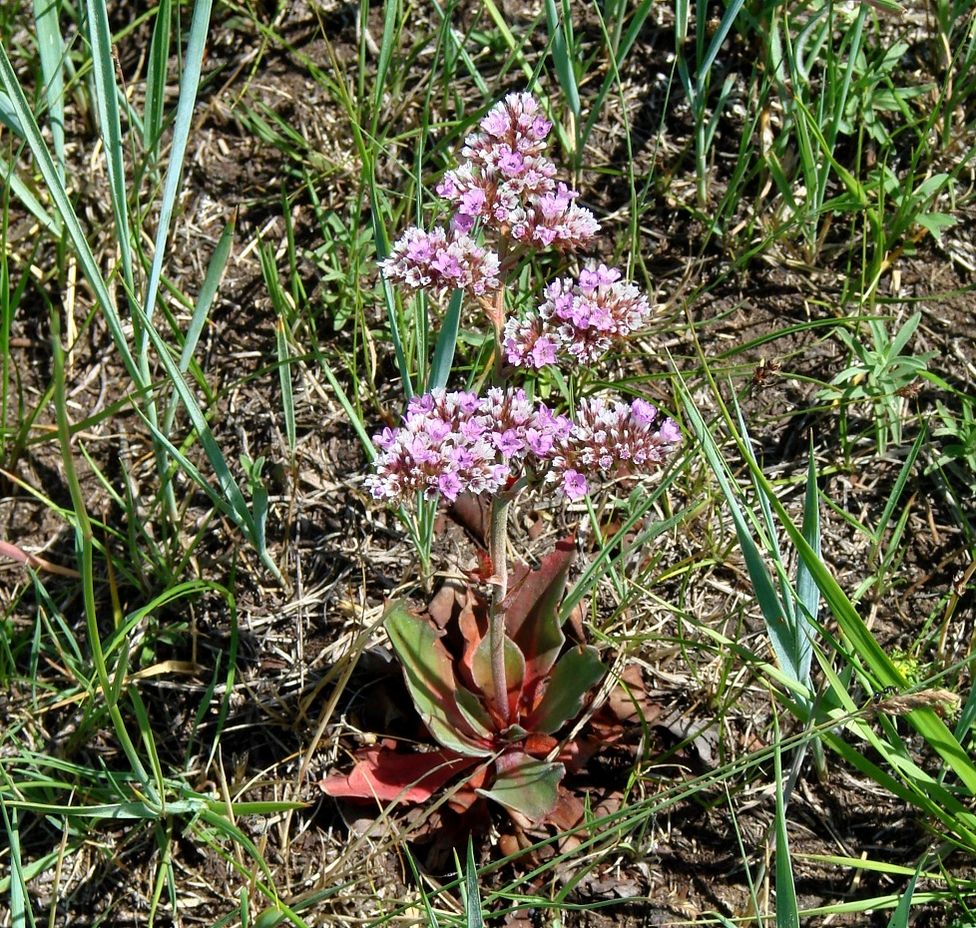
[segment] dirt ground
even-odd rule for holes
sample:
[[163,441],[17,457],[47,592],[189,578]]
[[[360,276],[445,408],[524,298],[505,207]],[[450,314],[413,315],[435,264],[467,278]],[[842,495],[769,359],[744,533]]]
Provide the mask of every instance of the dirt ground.
[[[216,396],[211,423],[229,461],[264,455],[271,502],[268,530],[272,554],[288,581],[281,587],[266,573],[229,523],[207,517],[206,499],[193,501],[184,520],[186,538],[203,529],[186,574],[235,585],[237,614],[216,594],[173,604],[153,620],[176,629],[156,656],[193,664],[184,677],[147,679],[140,690],[168,762],[207,757],[220,699],[205,694],[239,627],[236,679],[214,764],[196,767],[198,789],[217,788],[217,770],[239,799],[300,798],[309,806],[292,814],[237,823],[260,846],[283,889],[296,896],[330,886],[335,860],[357,861],[356,886],[326,897],[304,916],[313,924],[353,923],[385,911],[415,884],[394,833],[409,834],[411,819],[384,823],[321,795],[315,781],[346,758],[378,721],[369,708],[378,691],[392,704],[401,685],[375,628],[336,706],[328,703],[353,647],[387,595],[416,581],[416,558],[394,518],[371,505],[361,483],[366,459],[311,350],[354,357],[350,326],[335,328],[334,308],[346,290],[315,259],[323,232],[316,210],[347,220],[359,183],[359,164],[345,118],[321,86],[309,83],[309,64],[356,66],[355,11],[341,3],[314,12],[300,1],[276,16],[271,3],[261,12],[292,47],[258,43],[241,16],[218,6],[168,275],[192,295],[224,223],[236,217],[234,251],[202,341],[200,360]],[[645,342],[647,372],[699,370],[699,351],[742,388],[742,405],[768,474],[795,481],[805,472],[810,436],[822,471],[821,491],[866,525],[876,522],[898,476],[906,449],[940,396],[928,386],[904,402],[906,441],[882,457],[867,438],[842,457],[839,414],[815,398],[844,362],[840,344],[815,326],[740,351],[769,332],[843,313],[844,269],[806,266],[792,254],[769,254],[742,267],[677,200],[678,181],[653,215],[640,216],[641,243],[668,311]],[[770,764],[699,791],[652,817],[622,846],[609,838],[517,890],[539,900],[562,898],[564,927],[673,925],[717,913],[729,918],[750,915],[750,886],[770,860],[774,796]],[[650,703],[666,708],[621,761],[599,761],[579,789],[591,797],[628,788],[641,800],[765,744],[771,699],[747,672],[727,674],[701,650],[690,669],[674,644],[675,618],[648,601],[619,621],[650,631],[633,653]],[[798,901],[807,908],[900,892],[902,884],[883,873],[839,868],[823,858],[879,857],[912,867],[932,841],[933,824],[833,758],[821,783],[807,760],[789,806]],[[913,476],[905,498],[910,509],[896,584],[867,591],[860,605],[879,641],[891,653],[909,651],[971,561],[974,494],[956,502],[941,495],[934,480]],[[952,258],[952,240],[925,240],[885,279],[886,312],[902,318],[916,309],[924,314],[915,350],[936,352],[932,368],[965,393],[976,390],[976,302],[971,271]],[[143,832],[109,824],[62,879],[58,924],[141,925],[153,887],[155,847]],[[664,564],[709,556],[689,596],[680,577],[655,586],[655,596],[683,595],[703,621],[763,655],[762,624],[740,556],[710,506],[697,524],[662,541]],[[0,475],[0,520],[6,540],[59,565],[73,565],[73,534],[49,504],[71,506],[55,444],[32,440]],[[286,267],[282,193],[288,197],[302,283],[315,308],[298,341],[308,357],[294,369],[299,444],[291,458],[281,431],[274,309],[262,277],[258,244],[266,241]],[[652,146],[666,101],[655,87],[671,34],[663,11],[624,77],[627,115],[636,140],[635,166],[677,157],[683,143],[680,105],[664,143]],[[91,298],[83,286],[69,298],[80,338],[73,348],[68,393],[79,418],[110,409],[124,380],[102,321],[88,318]],[[114,485],[151,498],[154,475],[146,429],[124,403],[82,435],[86,450]],[[181,886],[182,925],[213,925],[228,912],[231,888],[242,884],[234,862],[177,837],[174,864]],[[36,427],[52,426],[42,400],[50,380],[48,305],[31,288],[13,326],[12,359],[25,409],[41,407]],[[68,703],[31,722],[38,749],[111,767],[118,745],[72,740],[83,706]],[[869,544],[851,521],[825,509],[825,559],[848,592],[867,576]],[[949,666],[970,658],[974,620],[972,593],[966,586],[940,650],[923,656],[930,666]],[[392,352],[380,344],[364,393],[379,399],[363,411],[371,427],[399,411]],[[89,467],[81,475],[92,516],[119,531],[108,543],[121,546],[134,530]],[[262,106],[298,128],[311,147],[291,160],[252,129]],[[626,207],[627,191],[595,171],[582,172],[582,195],[609,216]],[[31,622],[31,600],[13,567],[2,565],[0,600],[15,622]],[[595,135],[592,163],[618,164],[627,157],[618,125],[609,120]],[[418,843],[412,850],[434,880],[450,879],[454,864],[444,850]],[[147,35],[134,31],[118,49],[120,70],[136,83]],[[39,860],[61,837],[38,821],[25,831],[23,857]],[[115,578],[122,613],[145,601],[146,576]],[[74,163],[87,164],[93,142],[90,125],[69,126]],[[0,692],[0,714],[19,725],[26,694],[15,687]],[[486,876],[485,891],[510,885],[531,868],[523,860]],[[917,909],[917,928],[951,925],[953,914],[936,905]],[[832,916],[831,925],[886,926],[889,912]],[[110,216],[104,199],[87,198],[89,227],[106,229]],[[463,560],[464,534],[454,529],[440,542],[443,557]],[[508,915],[508,925],[557,924],[546,910]],[[11,254],[29,255],[27,219],[13,223]],[[497,857],[498,821],[477,845],[480,863]],[[370,266],[362,283],[368,317],[381,318]],[[75,597],[72,578],[44,577],[53,597]],[[45,274],[54,266],[54,250],[43,244],[33,263]],[[52,874],[34,880],[37,903],[48,904]],[[411,103],[390,110],[406,129],[417,114]],[[303,163],[313,173],[317,208],[298,172]],[[402,181],[391,164],[381,182],[392,192]],[[965,216],[954,234],[964,246],[973,228]],[[959,876],[973,876],[971,861],[953,859]],[[518,86],[512,74],[498,88]]]

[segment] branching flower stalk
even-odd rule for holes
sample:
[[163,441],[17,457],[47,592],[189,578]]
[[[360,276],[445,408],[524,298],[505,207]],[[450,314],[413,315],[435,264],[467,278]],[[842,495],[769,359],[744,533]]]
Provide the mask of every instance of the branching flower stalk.
[[464,161],[435,188],[454,210],[448,226],[430,231],[412,227],[397,241],[381,267],[387,279],[409,291],[423,290],[443,303],[459,288],[481,308],[491,323],[495,341],[491,386],[484,395],[439,389],[411,398],[400,428],[387,428],[373,438],[379,451],[367,485],[378,500],[405,505],[419,492],[427,499],[455,501],[460,493],[486,494],[492,499],[488,544],[492,570],[488,630],[491,681],[484,696],[504,730],[513,722],[506,657],[507,541],[509,509],[522,489],[532,484],[572,501],[583,499],[595,486],[613,479],[643,477],[670,452],[681,437],[676,424],[644,399],[609,403],[597,397],[584,398],[570,416],[557,413],[508,383],[515,372],[562,364],[594,364],[612,345],[645,326],[652,312],[645,296],[615,268],[585,261],[576,275],[557,278],[543,288],[543,300],[529,315],[506,317],[506,291],[522,260],[536,250],[553,249],[566,255],[585,246],[600,228],[591,212],[577,204],[577,193],[555,179],[556,167],[543,153],[551,126],[531,94],[511,94],[490,110],[463,146]]

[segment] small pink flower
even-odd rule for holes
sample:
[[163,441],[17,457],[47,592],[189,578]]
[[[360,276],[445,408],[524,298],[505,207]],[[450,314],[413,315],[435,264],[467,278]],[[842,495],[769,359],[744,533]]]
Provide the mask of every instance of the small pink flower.
[[589,478],[604,480],[645,476],[651,466],[662,463],[680,441],[680,431],[673,420],[661,416],[650,403],[637,398],[630,405],[618,402],[610,406],[599,398],[583,400],[570,432],[558,441],[551,454],[551,468],[547,478],[559,492],[571,499],[578,499],[587,492]]
[[592,363],[604,354],[613,344],[645,326],[652,310],[646,298],[633,283],[622,281],[620,271],[601,264],[591,264],[582,270],[577,280],[562,278],[551,282],[544,290],[545,299],[535,313],[523,319],[510,318],[506,324],[503,345],[508,362],[513,365],[537,368],[556,362],[557,354],[581,363]]
[[585,477],[574,469],[569,469],[562,475],[562,490],[568,498],[575,501],[584,497],[587,492],[587,483]]
[[600,227],[591,212],[575,204],[577,193],[561,183],[555,184],[556,166],[543,154],[551,125],[541,113],[541,106],[529,93],[511,94],[492,108],[479,125],[479,130],[466,138],[462,151],[463,161],[455,170],[448,172],[436,188],[438,194],[453,204],[456,210],[452,224],[458,231],[467,232],[480,220],[488,227],[530,248],[553,247],[565,251],[585,245]]
[[479,296],[492,293],[499,288],[499,260],[497,254],[480,246],[465,232],[455,229],[450,236],[444,229],[435,229],[428,233],[417,227],[406,231],[392,248],[389,257],[380,264],[386,278],[394,283],[399,283],[412,290],[428,290],[442,300],[450,295],[454,289],[462,289]]
[[567,418],[554,415],[544,404],[531,402],[522,390],[491,388],[483,398],[468,392],[447,392],[441,389],[411,399],[400,429],[386,429],[373,438],[379,450],[374,471],[365,482],[374,497],[395,504],[406,503],[419,493],[432,500],[439,494],[452,501],[462,492],[497,492],[528,463],[541,467],[558,442],[564,440],[573,427]]

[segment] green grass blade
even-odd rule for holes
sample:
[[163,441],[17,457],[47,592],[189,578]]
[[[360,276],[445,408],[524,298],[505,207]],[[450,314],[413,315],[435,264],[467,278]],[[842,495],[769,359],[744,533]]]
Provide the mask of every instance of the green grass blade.
[[472,838],[469,836],[468,840],[465,866],[464,871],[464,896],[465,922],[466,928],[484,928],[484,922],[480,892],[474,855]]
[[733,487],[720,451],[689,395],[682,388],[682,397],[687,417],[717,480],[732,517],[741,551],[764,619],[771,644],[782,669],[796,683],[805,687],[807,682],[801,677],[796,628],[788,620],[786,611],[775,589],[738,500],[739,494]]
[[473,60],[460,39],[459,35],[453,27],[450,20],[437,0],[433,0],[433,6],[440,18],[452,56],[456,55],[461,61],[482,97],[486,99],[491,96],[491,91]]
[[[746,461],[759,481],[780,521],[850,645],[874,676],[878,689],[890,685],[902,690],[908,686],[907,681],[879,644],[858,614],[855,608],[820,558],[795,526],[755,461],[750,458]],[[969,754],[949,730],[933,709],[921,708],[910,712],[906,717],[912,726],[945,761],[971,794],[976,795],[976,768]]]
[[[778,535],[772,513],[767,500],[753,479],[756,495],[756,505],[762,517],[761,522],[755,516],[753,521],[760,525],[765,533],[763,539],[767,552],[779,581],[779,594],[786,618],[791,625],[795,625],[795,598],[787,578],[778,539]],[[748,429],[738,398],[733,394],[732,399],[741,440],[753,455],[755,447]]]
[[362,447],[371,463],[377,458],[376,449],[355,407],[349,399],[344,389],[336,377],[330,365],[323,355],[316,348],[317,361],[330,384],[352,427],[360,441]]
[[[804,561],[799,561],[796,570],[795,590],[800,608],[795,611],[795,621],[797,625],[797,641],[800,673],[809,681],[812,658],[812,648],[816,633],[816,626],[820,605],[820,592]],[[811,440],[801,531],[804,538],[819,559],[821,553],[821,531],[816,462]]]
[[[162,192],[153,258],[147,283],[142,313],[146,323],[151,322],[159,289],[170,226],[180,187],[183,166],[201,75],[202,65],[213,0],[195,0],[187,44],[174,123],[170,154]],[[144,351],[149,332],[142,332],[138,352]]]
[[170,53],[172,25],[172,0],[160,0],[156,10],[147,68],[146,91],[143,127],[143,142],[145,150],[158,160],[160,139],[163,131],[167,77],[167,69]]
[[[166,782],[159,756],[153,731],[153,727],[144,703],[137,687],[133,686],[128,691],[127,696],[132,709],[151,772],[154,778],[159,796],[165,805]],[[125,681],[124,676],[120,682],[124,687]],[[120,663],[123,667],[127,664],[126,660]],[[159,812],[164,815],[164,808]],[[126,658],[128,652],[124,651]]]
[[924,861],[923,858],[919,863],[900,898],[897,906],[889,919],[887,928],[909,928],[909,915],[917,881],[920,875]]
[[0,43],[0,82],[24,131],[26,140],[49,193],[63,222],[85,277],[92,288],[127,372],[139,391],[145,390],[147,386],[135,361],[122,324],[59,174],[30,109],[4,47]]
[[781,743],[778,720],[774,719],[775,733],[774,771],[775,791],[775,817],[774,821],[775,843],[776,928],[799,928],[799,914],[788,838]]
[[[92,56],[93,95],[102,136],[113,214],[116,226],[116,241],[119,247],[127,293],[130,301],[135,300],[135,285],[133,276],[132,245],[120,118],[118,103],[118,90],[115,80],[115,67],[106,0],[86,0],[87,17],[85,17]],[[144,366],[144,377],[149,371]]]
[[48,120],[57,165],[60,175],[64,177],[65,159],[64,92],[64,76],[63,71],[66,49],[60,26],[60,15],[61,0],[34,0],[33,6],[37,40]]
[[0,812],[7,837],[10,875],[9,882],[9,914],[13,928],[26,928],[35,924],[32,910],[30,904],[20,847],[20,835],[18,811],[15,807],[8,810],[3,798],[3,791],[0,791]]
[[456,346],[463,296],[463,291],[455,290],[450,300],[442,322],[431,364],[427,390],[446,387],[451,372]]
[[696,74],[696,85],[700,95],[703,90],[712,66],[735,20],[744,4],[744,0],[733,0],[726,9],[716,30],[703,60],[699,63]]
[[215,298],[228,261],[235,234],[235,221],[233,218],[225,227],[211,257],[205,278],[198,295],[193,314],[185,334],[178,367],[182,373],[188,371],[206,321]]
[[[614,553],[620,551],[627,542],[628,536],[667,490],[681,469],[680,463],[673,467],[669,476],[644,497],[641,503],[629,517],[623,521],[612,537],[603,544],[599,554],[590,560],[582,574],[565,597],[560,607],[559,614],[560,621],[566,620],[575,608],[592,590],[602,574],[612,569]],[[665,519],[655,522],[638,536],[634,546],[646,545],[659,535],[671,530],[692,517],[701,504],[697,501]]]
[[384,110],[384,98],[386,94],[386,80],[395,45],[399,7],[397,0],[385,0],[385,11],[382,36],[374,80],[374,92],[372,126],[371,134],[375,135],[381,115]]
[[[118,106],[119,91],[115,81],[115,61],[113,53],[106,0],[86,0],[86,21],[91,52],[95,103],[102,135],[117,242],[119,247],[126,293],[134,319],[138,320],[136,288],[134,276],[131,233],[120,118]],[[175,519],[177,508],[173,486],[168,477],[168,463],[162,449],[156,443],[154,452],[167,512]],[[141,373],[139,383],[148,384],[151,380],[150,364],[145,352],[145,334],[135,325],[136,340],[140,347],[136,354]],[[159,423],[154,395],[145,396],[145,412],[154,426]]]
[[74,464],[67,408],[63,349],[61,343],[60,320],[58,312],[51,312],[51,336],[54,379],[54,404],[64,473],[72,503],[76,545],[80,562],[81,588],[88,641],[92,661],[113,727],[132,770],[152,803],[158,805],[160,797],[131,739],[124,719],[117,704],[111,697],[113,691],[106,664],[98,624],[99,613],[95,596],[93,531]]
[[564,2],[561,16],[556,0],[545,0],[545,8],[553,60],[558,80],[569,107],[575,117],[579,118],[581,111],[580,97],[575,74],[575,62],[576,50],[573,43],[571,14]]
[[60,238],[62,227],[60,223],[54,219],[40,203],[28,187],[14,171],[13,166],[4,159],[0,157],[0,176],[25,208],[36,218],[50,235],[55,238]]
[[418,888],[427,919],[427,924],[426,928],[440,928],[438,919],[430,903],[429,897],[425,889],[419,870],[411,852],[408,844],[404,844],[403,850],[415,882]]
[[283,414],[285,422],[287,444],[290,452],[294,453],[297,443],[297,432],[291,369],[291,357],[287,324],[285,317],[279,314],[276,324],[276,343],[278,362],[279,383],[281,387]]
[[259,251],[263,278],[277,315],[275,330],[279,382],[281,389],[283,413],[289,450],[293,452],[297,444],[297,435],[291,374],[291,352],[289,344],[289,319],[295,315],[295,309],[282,285],[273,250],[268,244],[262,243]]
[[6,93],[0,91],[0,125],[6,126],[10,131],[23,140],[25,137],[19,121]]

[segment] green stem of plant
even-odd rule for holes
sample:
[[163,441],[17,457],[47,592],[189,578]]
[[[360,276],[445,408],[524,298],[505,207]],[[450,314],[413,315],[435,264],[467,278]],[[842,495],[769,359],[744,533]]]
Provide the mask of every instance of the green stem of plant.
[[504,722],[509,722],[508,688],[505,664],[505,614],[504,601],[507,595],[508,578],[507,567],[507,521],[509,509],[516,493],[501,491],[492,500],[489,547],[493,576],[493,592],[489,615],[489,642],[491,670],[496,710]]
[[99,635],[94,587],[94,555],[93,532],[71,451],[71,429],[67,411],[64,369],[64,353],[61,341],[61,327],[59,314],[55,309],[51,314],[52,342],[52,356],[54,376],[54,405],[65,476],[72,502],[76,523],[75,528],[80,562],[82,594],[89,643],[98,681],[117,736],[133,772],[147,794],[148,803],[162,811],[162,784],[157,788],[141,760],[129,733],[115,697]]

